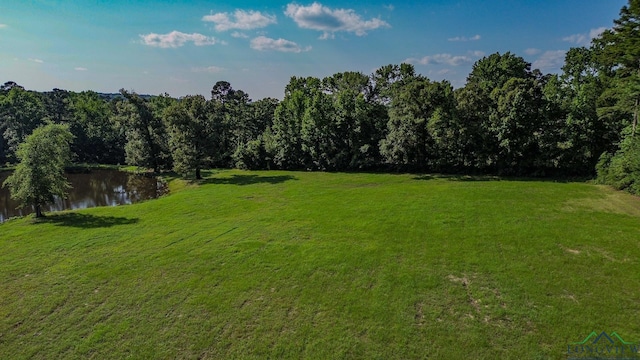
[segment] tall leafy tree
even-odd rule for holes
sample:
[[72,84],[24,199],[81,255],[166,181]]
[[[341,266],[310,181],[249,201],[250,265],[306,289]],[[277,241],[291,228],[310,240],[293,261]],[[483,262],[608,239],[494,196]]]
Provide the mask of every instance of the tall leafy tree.
[[303,150],[302,128],[303,120],[308,104],[308,100],[321,89],[321,80],[314,77],[300,78],[293,76],[285,89],[285,97],[278,105],[275,111],[274,122],[271,130],[273,135],[271,145],[268,149],[273,152],[269,155],[273,160],[275,165],[281,168],[294,169],[299,169],[311,163],[306,152]]
[[403,86],[408,81],[414,79],[416,75],[414,65],[403,63],[399,65],[390,64],[381,67],[371,76],[372,80],[371,99],[382,104],[388,105],[395,91]]
[[380,143],[381,153],[385,156],[387,163],[423,170],[433,165],[437,157],[433,130],[440,127],[439,122],[452,117],[455,110],[452,86],[447,82],[433,82],[421,76],[417,76],[394,92],[389,111],[389,121],[387,126],[388,132],[386,138]]
[[331,119],[331,127],[332,141],[334,148],[333,162],[337,169],[359,169],[371,167],[380,161],[379,143],[384,137],[384,133],[388,119],[385,105],[381,104],[374,93],[375,87],[372,78],[358,72],[342,72],[323,79],[324,92],[328,94],[333,107]]
[[5,85],[5,90],[0,91],[0,135],[3,137],[0,140],[0,162],[13,162],[16,160],[15,153],[19,144],[36,128],[41,125],[46,115],[42,97],[39,93],[28,91],[16,84]]
[[602,112],[597,109],[603,106],[608,107],[607,103],[615,104],[603,96],[611,79],[606,72],[601,71],[593,48],[578,47],[570,49],[566,54],[563,72],[560,76],[548,76],[543,90],[546,106],[544,115],[548,123],[548,129],[541,140],[541,150],[549,166],[564,174],[579,175],[593,175],[599,157],[603,152],[613,150],[612,146],[619,141],[622,126],[620,116],[615,112]]
[[529,64],[522,58],[508,52],[504,54],[495,53],[481,59],[474,64],[464,87],[456,91],[456,97],[458,105],[458,115],[460,119],[460,135],[459,142],[463,149],[464,156],[463,163],[475,170],[486,171],[497,171],[500,140],[495,132],[495,128],[491,120],[491,115],[497,111],[497,97],[491,95],[495,91],[502,88],[510,79],[526,79],[533,76]]
[[71,93],[68,97],[69,118],[68,122],[71,131],[74,136],[74,141],[72,145],[72,150],[75,155],[75,160],[80,162],[114,164],[122,163],[124,159],[124,140],[112,119],[110,106],[96,93],[91,90],[79,93]]
[[514,78],[509,79],[501,88],[493,90],[492,95],[497,106],[490,116],[490,125],[489,129],[497,142],[496,170],[500,173],[507,174],[525,175],[534,174],[540,158],[539,143],[539,138],[544,130],[543,117],[540,110],[544,108],[541,88],[536,80],[532,78]]
[[211,93],[211,110],[214,116],[214,119],[219,147],[218,155],[216,161],[220,166],[227,166],[231,165],[233,155],[240,146],[250,140],[252,136],[251,114],[250,105],[251,101],[248,94],[241,90],[234,89],[228,81],[218,81],[213,87]]
[[632,136],[636,133],[640,108],[640,0],[629,0],[628,5],[622,7],[619,18],[614,21],[614,25],[612,29],[605,30],[599,38],[595,39],[595,45],[598,52],[598,59],[601,64],[610,68],[615,68],[616,85],[614,89],[618,99],[618,106],[632,113]]
[[336,168],[336,152],[340,152],[340,146],[336,142],[335,129],[332,122],[334,118],[333,113],[333,107],[329,96],[318,89],[312,92],[310,98],[305,99],[304,111],[301,124],[300,135],[302,143],[302,149],[308,162],[304,164],[306,168],[310,169],[327,170],[332,170]]
[[168,127],[170,148],[172,153],[174,170],[184,175],[194,174],[197,179],[202,179],[201,170],[210,163],[215,150],[214,133],[215,128],[212,123],[207,101],[203,96],[188,96],[168,107],[164,113],[164,119]]
[[614,104],[606,104],[598,109],[600,116],[613,117],[617,114],[622,115],[628,125],[621,135],[622,139],[617,150],[603,155],[598,164],[598,179],[621,189],[625,189],[640,195],[640,142],[637,138],[637,131],[640,103],[640,0],[629,0],[628,4],[621,9],[619,18],[615,20],[613,28],[605,31],[600,37],[594,40],[594,46],[598,61],[602,67],[601,71],[610,77],[612,83],[600,98],[616,100]]
[[232,156],[236,167],[244,169],[270,168],[271,161],[267,147],[267,141],[272,139],[271,127],[273,124],[275,110],[279,102],[277,99],[269,98],[265,98],[249,104],[248,112],[243,127],[241,128],[242,132],[238,131],[241,140],[238,144]]
[[15,170],[5,181],[3,185],[9,188],[12,197],[24,206],[33,206],[37,217],[43,217],[42,206],[53,201],[55,197],[65,197],[70,187],[64,175],[64,167],[69,163],[71,153],[69,145],[73,137],[67,126],[56,124],[48,124],[34,130],[18,148],[17,156],[20,161]]
[[148,102],[137,94],[121,89],[120,91],[126,102],[120,102],[117,108],[118,120],[126,126],[126,134],[127,142],[125,146],[126,160],[128,164],[152,168],[157,172],[162,168],[167,167],[170,163],[170,156],[165,126],[161,118],[154,113]]
[[70,119],[70,109],[69,105],[71,93],[65,90],[55,88],[51,91],[42,93],[45,110],[47,117],[55,123],[63,124],[68,122]]

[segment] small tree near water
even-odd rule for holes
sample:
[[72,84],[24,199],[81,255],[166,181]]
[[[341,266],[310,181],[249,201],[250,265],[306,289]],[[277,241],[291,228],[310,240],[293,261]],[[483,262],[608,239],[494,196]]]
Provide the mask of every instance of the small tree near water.
[[18,148],[16,155],[20,161],[12,175],[7,178],[3,184],[4,187],[8,187],[12,198],[20,202],[22,206],[34,206],[37,218],[44,216],[41,207],[46,204],[53,202],[56,196],[63,198],[67,196],[70,186],[64,174],[65,165],[69,163],[71,155],[70,146],[73,136],[66,125],[49,124],[34,130]]

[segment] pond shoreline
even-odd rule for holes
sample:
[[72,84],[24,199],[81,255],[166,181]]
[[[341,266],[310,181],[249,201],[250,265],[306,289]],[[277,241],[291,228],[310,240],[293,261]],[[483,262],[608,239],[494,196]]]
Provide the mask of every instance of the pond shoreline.
[[[65,173],[72,187],[66,199],[56,198],[54,202],[43,207],[45,212],[51,212],[96,207],[125,205],[158,198],[168,193],[169,189],[167,182],[156,174],[146,171],[135,171],[135,169],[112,166],[72,166]],[[34,212],[33,206],[19,207],[19,203],[10,198],[8,189],[0,187],[0,224],[12,218],[25,216]],[[5,180],[10,171],[0,171],[0,184]]]

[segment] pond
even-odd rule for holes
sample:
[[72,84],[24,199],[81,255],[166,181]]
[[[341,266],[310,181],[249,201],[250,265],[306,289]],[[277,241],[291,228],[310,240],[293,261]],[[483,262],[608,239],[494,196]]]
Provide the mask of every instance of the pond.
[[[166,184],[155,177],[113,170],[98,169],[87,173],[80,173],[66,174],[72,188],[67,199],[58,199],[53,203],[43,207],[44,212],[87,208],[101,206],[112,206],[128,204],[159,197],[167,191]],[[18,203],[11,199],[8,189],[0,187],[0,224],[11,217],[27,215],[34,212],[33,207],[18,208]],[[0,173],[0,186],[10,173]]]

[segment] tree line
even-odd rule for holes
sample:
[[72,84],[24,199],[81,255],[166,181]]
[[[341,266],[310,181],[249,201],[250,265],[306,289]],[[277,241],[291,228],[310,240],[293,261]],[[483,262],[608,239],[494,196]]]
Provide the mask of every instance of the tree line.
[[453,173],[482,173],[518,176],[597,176],[601,181],[640,194],[640,148],[636,133],[640,92],[640,45],[636,25],[640,19],[640,0],[630,0],[611,29],[594,39],[590,47],[571,48],[567,53],[561,74],[544,74],[522,58],[510,52],[485,56],[474,64],[464,86],[456,89],[447,81],[433,81],[420,74],[409,64],[383,66],[370,75],[354,72],[343,72],[321,79],[313,77],[292,77],[281,100],[269,98],[252,101],[246,92],[234,89],[227,81],[219,81],[213,86],[210,99],[197,95],[173,98],[167,94],[147,98],[123,89],[117,97],[108,100],[91,91],[77,93],[57,89],[40,93],[26,90],[14,82],[6,82],[0,89],[0,164],[16,162],[18,145],[37,128],[45,123],[66,124],[74,138],[71,148],[75,162],[136,165],[160,171],[172,169],[182,174],[200,178],[202,169],[216,167],[337,171],[379,170],[430,171]]

